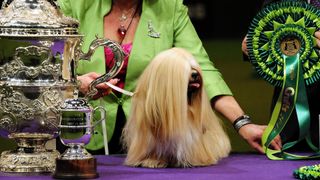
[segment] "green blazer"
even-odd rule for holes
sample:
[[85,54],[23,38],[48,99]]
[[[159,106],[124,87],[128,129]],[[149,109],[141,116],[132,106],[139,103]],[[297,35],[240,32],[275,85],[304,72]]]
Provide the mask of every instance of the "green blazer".
[[[232,94],[222,77],[219,71],[214,67],[213,63],[209,58],[187,14],[187,7],[183,4],[183,0],[143,0],[141,17],[134,38],[132,50],[129,59],[127,73],[125,83],[125,89],[133,92],[138,78],[142,72],[156,54],[172,47],[181,47],[186,49],[192,53],[199,63],[202,69],[204,78],[204,83],[209,97],[212,98],[218,95],[232,95]],[[87,51],[90,43],[96,36],[103,37],[103,18],[110,11],[112,4],[112,0],[58,0],[59,5],[63,12],[67,15],[77,19],[80,23],[79,31],[85,35],[83,39],[84,41],[82,48],[85,53]],[[106,108],[107,114],[107,120],[106,124],[108,139],[111,140],[115,125],[115,118],[118,105],[122,105],[127,117],[130,109],[130,97],[124,96],[120,99],[111,94],[90,103],[96,106],[100,105]],[[93,56],[90,62],[86,61],[80,61],[77,70],[79,74],[82,74],[94,71],[98,73],[105,73],[105,61],[103,48],[99,48]],[[86,148],[93,150],[103,148],[103,141],[101,127],[96,127],[94,136]],[[153,37],[149,36],[150,24],[155,32],[160,33],[160,37]]]

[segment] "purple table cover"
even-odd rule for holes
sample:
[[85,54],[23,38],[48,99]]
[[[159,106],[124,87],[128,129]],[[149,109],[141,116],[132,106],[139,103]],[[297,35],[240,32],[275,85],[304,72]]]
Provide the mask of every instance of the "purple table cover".
[[[264,155],[251,153],[252,154],[244,153],[232,153],[228,158],[224,158],[216,165],[206,167],[188,168],[165,168],[159,169],[137,168],[124,166],[123,163],[125,156],[121,155],[99,156],[95,156],[98,161],[98,172],[100,177],[96,179],[116,180],[120,179],[127,180],[157,180],[170,179],[175,180],[179,179],[186,180],[213,180],[211,179],[220,180],[244,180],[257,179],[261,180],[280,179],[278,180],[294,179],[292,174],[295,169],[301,166],[307,165],[320,164],[320,160],[304,160],[294,161],[284,160],[280,161],[270,160]],[[39,179],[43,180],[48,179],[53,179],[51,174],[28,174],[6,173],[0,173],[0,179],[7,179],[24,180]]]

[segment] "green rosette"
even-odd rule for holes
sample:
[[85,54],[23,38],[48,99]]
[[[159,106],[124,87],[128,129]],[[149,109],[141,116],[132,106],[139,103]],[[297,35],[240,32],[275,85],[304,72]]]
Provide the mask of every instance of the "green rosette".
[[[289,160],[319,158],[320,157],[319,148],[312,144],[310,137],[310,115],[308,101],[305,87],[318,81],[320,77],[320,68],[319,53],[314,32],[320,28],[320,11],[311,5],[301,1],[282,1],[268,5],[257,14],[252,21],[247,34],[247,46],[250,60],[259,75],[274,86],[281,87],[281,92],[273,110],[271,118],[267,127],[262,137],[262,144],[268,158],[274,160],[281,160],[285,159]],[[297,131],[298,137],[296,140],[283,143],[282,150],[275,150],[270,147],[271,143],[280,133],[287,124],[290,123],[290,116],[295,111],[297,116],[299,131]],[[305,138],[309,145],[316,153],[306,156],[285,152],[289,149]]]
[[285,44],[291,40],[291,44],[286,44],[293,47],[286,47],[289,48],[286,53],[290,54],[297,50],[299,51],[303,72],[304,79],[307,85],[310,85],[320,79],[320,70],[319,53],[316,44],[316,40],[313,33],[320,28],[320,20],[319,22],[320,13],[318,9],[306,3],[298,1],[282,1],[284,2],[270,4],[264,8],[255,16],[250,25],[247,36],[247,45],[249,57],[258,74],[273,85],[276,86],[281,87],[284,79],[283,69],[284,65],[284,60],[282,56]]
[[303,166],[297,169],[293,172],[293,176],[297,179],[306,180],[319,180],[320,178],[320,165],[312,165],[308,166]]

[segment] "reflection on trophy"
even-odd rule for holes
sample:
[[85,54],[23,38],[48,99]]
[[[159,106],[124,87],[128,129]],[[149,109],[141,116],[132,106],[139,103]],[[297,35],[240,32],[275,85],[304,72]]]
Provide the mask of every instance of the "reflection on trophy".
[[[71,131],[80,132],[80,129],[66,129],[64,125],[69,126],[70,121],[63,119],[68,116],[67,110],[62,108],[62,121],[60,117],[60,110],[66,99],[78,99],[78,85],[76,71],[77,63],[80,59],[89,60],[95,49],[101,46],[109,46],[114,52],[116,61],[112,70],[93,81],[90,87],[89,98],[96,93],[95,85],[107,81],[116,75],[121,67],[124,54],[120,46],[109,40],[95,39],[91,44],[87,53],[81,51],[82,36],[78,32],[78,22],[62,15],[54,4],[48,0],[15,0],[0,11],[0,129],[0,133],[2,137],[14,139],[19,147],[15,150],[2,152],[0,159],[0,171],[7,172],[53,172],[55,168],[55,160],[59,155],[58,151],[45,149],[45,142],[58,136],[60,120],[61,124],[61,136],[70,136],[64,132]],[[69,153],[67,152],[62,156],[64,160],[68,156],[73,157],[74,151],[78,148],[72,147]],[[80,125],[87,131],[92,127],[86,122],[79,121]],[[91,137],[86,133],[79,138],[86,139]],[[78,156],[86,155],[84,148],[79,148],[82,152]],[[62,140],[71,146],[69,137]],[[85,116],[90,116],[90,114],[84,112]],[[75,101],[73,102],[82,102],[83,100]],[[79,140],[75,146],[79,146]],[[70,133],[77,136],[77,133]]]

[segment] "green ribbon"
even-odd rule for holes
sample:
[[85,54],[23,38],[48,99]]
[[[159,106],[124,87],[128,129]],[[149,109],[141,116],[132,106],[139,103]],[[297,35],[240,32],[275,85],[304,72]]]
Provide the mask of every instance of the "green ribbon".
[[[295,160],[300,159],[309,159],[319,157],[319,152],[309,156],[297,155],[291,153],[285,152],[287,150],[292,147],[300,141],[304,139],[307,139],[308,144],[312,149],[316,151],[318,150],[312,143],[310,139],[309,128],[310,130],[310,117],[308,101],[306,95],[306,88],[305,84],[303,80],[303,73],[301,64],[299,60],[299,53],[294,56],[289,56],[283,55],[284,63],[284,82],[282,87],[281,92],[274,109],[268,126],[263,134],[262,141],[266,154],[268,158],[274,160],[291,159]],[[299,128],[299,137],[296,141],[288,142],[284,144],[281,150],[274,150],[269,148],[270,144],[275,138],[283,129],[289,120],[294,108],[296,110]]]

